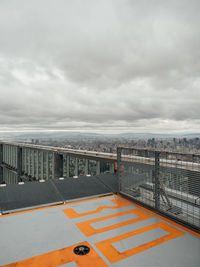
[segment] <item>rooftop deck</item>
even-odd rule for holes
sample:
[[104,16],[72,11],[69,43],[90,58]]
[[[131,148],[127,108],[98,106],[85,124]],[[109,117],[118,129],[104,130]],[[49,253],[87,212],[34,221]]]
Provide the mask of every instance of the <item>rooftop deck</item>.
[[[73,165],[70,156],[57,151],[53,154],[46,153],[25,149],[1,145],[0,153],[1,173],[4,183],[0,184],[0,266],[87,266],[134,266],[163,267],[168,266],[195,267],[200,266],[200,159],[199,155],[185,155],[155,151],[136,150],[129,148],[118,148],[117,157],[117,172],[113,173],[115,164],[109,163],[110,173],[100,172],[101,168],[100,160],[95,163],[96,172],[92,170],[93,165],[89,166],[89,159],[84,160],[76,158]],[[9,183],[10,173],[16,171],[16,183]],[[35,173],[37,179],[31,182],[22,179],[23,175],[34,178]],[[84,172],[79,172],[78,163],[84,168]],[[70,171],[73,167],[76,175],[72,176]],[[49,173],[56,174],[50,177]]]
[[[6,266],[97,266],[140,266],[145,267],[154,266],[199,267],[200,263],[200,235],[144,208],[118,195],[112,194],[112,195],[101,197],[96,197],[80,201],[10,214],[0,216],[0,231],[1,235],[0,242],[0,266]],[[74,248],[79,246],[75,251],[78,255],[74,253]],[[84,251],[84,245],[88,247]],[[85,251],[87,255],[82,255]]]

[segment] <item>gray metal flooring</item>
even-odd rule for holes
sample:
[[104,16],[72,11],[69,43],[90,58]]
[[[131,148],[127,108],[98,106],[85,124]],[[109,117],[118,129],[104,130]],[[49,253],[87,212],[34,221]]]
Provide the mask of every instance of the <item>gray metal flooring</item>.
[[[166,267],[170,266],[177,267],[200,267],[200,235],[194,234],[186,229],[160,217],[129,201],[115,195],[91,199],[72,203],[9,215],[0,216],[0,265],[2,266],[18,262],[18,266],[94,266],[115,266]],[[87,244],[92,249],[86,256],[74,256],[73,249],[76,244]],[[62,257],[66,254],[66,260]]]
[[71,178],[66,178],[62,180],[57,179],[45,180],[45,182],[41,183],[37,181],[33,182],[28,182],[22,185],[18,184],[9,184],[4,187],[0,187],[0,213],[7,213],[19,209],[23,210],[24,209],[40,205],[48,205],[85,197],[98,195],[99,194],[116,193],[118,185],[117,182],[117,175],[111,174],[104,174],[98,176],[90,177],[86,177],[82,176],[77,179]]

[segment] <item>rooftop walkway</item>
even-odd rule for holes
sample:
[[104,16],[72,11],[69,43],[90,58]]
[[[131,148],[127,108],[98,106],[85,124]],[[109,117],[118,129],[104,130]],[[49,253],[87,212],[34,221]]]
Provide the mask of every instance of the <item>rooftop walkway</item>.
[[33,182],[29,182],[22,184],[8,184],[5,186],[0,186],[0,213],[4,214],[27,209],[39,207],[65,203],[66,202],[70,202],[75,199],[107,194],[116,193],[118,188],[117,180],[117,176],[113,174],[105,174],[101,175],[92,177],[82,176],[76,179],[75,178],[55,179],[47,180],[40,182],[37,181]]
[[0,216],[0,266],[31,266],[35,267],[44,266],[63,266],[70,267],[74,266],[87,267],[122,266],[151,267],[200,267],[200,235],[144,208],[118,195],[113,194],[102,197],[95,197],[79,201],[20,212]]

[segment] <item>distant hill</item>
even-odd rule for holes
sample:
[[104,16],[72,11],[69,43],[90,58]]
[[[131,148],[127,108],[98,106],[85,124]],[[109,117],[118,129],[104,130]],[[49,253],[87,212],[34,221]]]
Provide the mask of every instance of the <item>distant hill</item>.
[[165,138],[174,138],[172,137],[178,138],[182,138],[186,137],[187,138],[191,138],[200,137],[200,133],[191,133],[187,134],[183,133],[171,134],[165,134],[149,133],[123,133],[125,134],[120,134],[117,136],[121,136],[125,138],[162,138],[160,139]]
[[30,132],[18,133],[15,132],[11,133],[0,133],[0,138],[12,139],[13,138],[25,139],[30,138],[36,139],[51,138],[57,139],[58,138],[84,138],[82,137],[96,138],[103,135],[101,135],[96,133],[91,133],[73,132]]
[[170,134],[165,134],[143,133],[132,133],[110,134],[100,134],[96,133],[80,132],[59,132],[55,131],[56,132],[12,132],[6,133],[0,132],[0,139],[45,139],[54,138],[52,139],[77,138],[77,139],[86,138],[96,139],[103,138],[117,138],[134,139],[138,139],[157,138],[161,139],[168,138],[174,138],[172,137],[179,138],[191,138],[200,137],[200,133],[192,133],[184,134],[186,133]]

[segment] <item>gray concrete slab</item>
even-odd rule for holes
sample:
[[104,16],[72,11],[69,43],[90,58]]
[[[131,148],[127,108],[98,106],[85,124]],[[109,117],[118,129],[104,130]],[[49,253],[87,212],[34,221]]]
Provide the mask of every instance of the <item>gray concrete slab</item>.
[[[74,245],[82,242],[87,241],[103,260],[107,266],[132,266],[153,267],[157,266],[166,267],[170,266],[183,267],[200,267],[200,237],[157,216],[130,202],[125,199],[119,199],[116,195],[105,197],[63,205],[9,215],[0,216],[0,264],[1,266],[23,260]],[[123,239],[112,243],[112,247],[122,256],[129,251],[149,242],[161,238],[169,237],[169,232],[165,229],[158,227],[148,230],[153,224],[163,223],[168,226],[172,226],[172,231],[181,233],[180,236],[171,239],[151,247],[146,246],[145,250],[113,262],[105,255],[104,251],[100,250],[97,243],[114,238],[118,238],[123,235],[128,235]],[[129,214],[133,210],[139,210],[142,215],[151,215],[147,218],[130,224],[126,224],[127,221],[139,218],[141,215]],[[95,230],[102,229],[106,227],[112,227],[114,228],[91,235],[86,235],[88,224]],[[74,218],[69,218],[62,210],[70,209],[79,215],[85,215]],[[111,200],[117,200],[121,203],[125,203],[128,205],[116,208],[117,204]],[[130,233],[134,231],[142,231],[143,228],[148,229],[145,232],[131,236]],[[67,264],[60,265],[69,267],[74,266],[79,266],[75,261]],[[85,223],[84,231],[79,227],[79,223]],[[90,224],[86,222],[95,219],[99,221]],[[118,216],[117,214],[123,212],[128,212],[124,216]],[[115,216],[111,218],[105,219],[104,216]],[[116,228],[119,223],[123,224]]]

